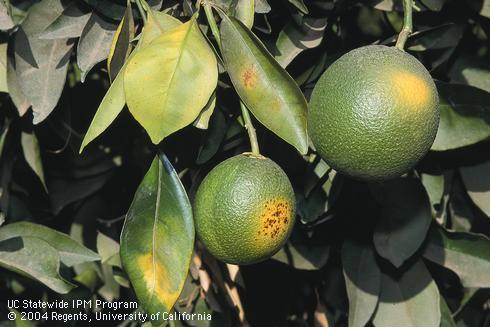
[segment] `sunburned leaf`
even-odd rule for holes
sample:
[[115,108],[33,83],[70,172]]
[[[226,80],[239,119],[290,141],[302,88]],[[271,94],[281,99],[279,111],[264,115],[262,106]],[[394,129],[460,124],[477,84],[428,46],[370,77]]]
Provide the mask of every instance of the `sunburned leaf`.
[[136,53],[134,57],[129,60],[124,72],[124,90],[128,107],[132,115],[147,131],[153,143],[158,143],[169,135],[192,123],[196,119],[216,88],[218,74],[216,57],[201,32],[194,16],[190,21],[162,34],[147,46]]
[[123,80],[124,70],[127,63],[138,50],[143,48],[150,43],[156,38],[163,33],[164,30],[168,30],[181,25],[180,21],[164,13],[150,11],[148,17],[148,21],[143,30],[139,43],[119,72],[103,99],[89,127],[81,145],[80,152],[82,152],[86,145],[92,141],[107,129],[107,128],[116,118],[122,110],[126,102],[125,97]]
[[139,186],[127,215],[121,236],[121,258],[124,269],[128,275],[141,306],[150,314],[161,312],[170,312],[183,288],[187,276],[194,245],[194,229],[192,213],[192,209],[184,188],[179,179],[177,174],[166,157],[154,158],[150,168]]

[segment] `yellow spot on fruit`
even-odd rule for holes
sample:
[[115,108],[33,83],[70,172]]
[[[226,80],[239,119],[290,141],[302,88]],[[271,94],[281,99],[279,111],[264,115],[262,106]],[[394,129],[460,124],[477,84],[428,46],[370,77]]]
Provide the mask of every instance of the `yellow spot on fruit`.
[[410,72],[403,71],[395,73],[391,78],[394,87],[396,91],[397,96],[405,103],[410,104],[421,109],[430,101],[430,91],[431,91],[427,82],[418,76]]
[[182,285],[179,285],[179,287],[175,288],[170,281],[171,277],[166,267],[162,266],[157,260],[156,261],[151,253],[138,258],[138,265],[142,271],[144,280],[150,296],[157,297],[158,301],[170,310],[173,305],[177,300],[180,292],[179,291]]
[[246,88],[251,88],[255,87],[257,80],[257,74],[253,66],[247,66],[243,71],[241,74],[241,78],[243,83]]
[[266,200],[260,214],[261,220],[261,229],[257,232],[257,236],[263,239],[267,238],[272,239],[281,239],[287,232],[289,227],[289,223],[292,218],[292,208],[289,202],[285,200],[281,199]]

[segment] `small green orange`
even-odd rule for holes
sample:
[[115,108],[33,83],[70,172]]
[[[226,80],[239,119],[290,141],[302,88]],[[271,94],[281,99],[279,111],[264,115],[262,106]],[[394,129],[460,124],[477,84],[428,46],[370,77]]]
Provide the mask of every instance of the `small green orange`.
[[412,168],[429,150],[435,138],[439,121],[438,96],[436,87],[428,71],[416,58],[397,48],[377,45],[372,45],[359,48],[351,51],[340,58],[325,71],[314,88],[309,105],[308,120],[309,135],[319,154],[331,167],[344,174],[358,179],[381,180],[397,177]]
[[194,206],[194,216],[196,231],[199,238],[210,252],[217,258],[227,263],[238,264],[252,264],[269,258],[274,254],[284,245],[292,230],[295,219],[295,198],[293,189],[287,176],[281,168],[273,161],[260,155],[243,154],[225,160],[213,169],[203,180],[196,194]]

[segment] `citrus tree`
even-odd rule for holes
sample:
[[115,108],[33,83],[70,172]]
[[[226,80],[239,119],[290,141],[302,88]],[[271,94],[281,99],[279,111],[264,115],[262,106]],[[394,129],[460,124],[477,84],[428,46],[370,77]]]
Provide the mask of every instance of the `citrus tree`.
[[[490,324],[490,93],[490,8],[487,0],[197,0],[169,1],[153,0],[0,0],[0,277],[0,326],[112,325],[129,326],[415,326],[419,327],[486,326]],[[38,306],[13,305],[14,300],[40,301]],[[68,306],[54,309],[41,304],[69,302]]]

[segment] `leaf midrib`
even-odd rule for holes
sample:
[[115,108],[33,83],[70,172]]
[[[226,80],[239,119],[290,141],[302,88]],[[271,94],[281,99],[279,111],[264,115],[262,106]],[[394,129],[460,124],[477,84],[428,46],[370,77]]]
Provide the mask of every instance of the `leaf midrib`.
[[162,172],[163,167],[162,166],[161,160],[158,159],[158,169],[157,190],[156,201],[154,217],[152,232],[152,277],[153,279],[152,284],[152,288],[150,294],[149,301],[147,302],[151,303],[153,298],[155,294],[156,284],[156,230],[158,217],[158,213],[160,209],[161,188]]
[[[162,109],[162,113],[164,112],[167,107],[168,100],[170,97],[168,96],[171,92],[173,84],[173,80],[176,72],[180,64],[182,56],[183,50],[187,41],[187,39],[190,34],[192,28],[196,21],[193,17],[189,23],[191,23],[190,24],[180,45],[178,48],[178,57],[168,83],[168,87],[163,104]],[[164,123],[163,125],[162,123],[162,128],[166,130]],[[165,137],[168,135],[165,131],[163,137]],[[182,26],[185,25],[184,23]]]

